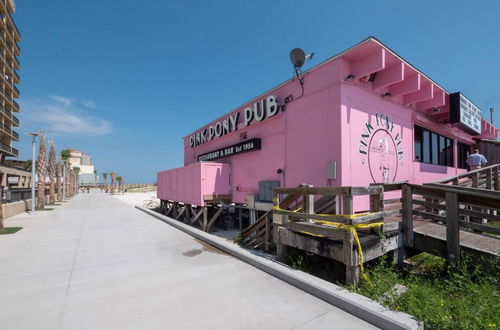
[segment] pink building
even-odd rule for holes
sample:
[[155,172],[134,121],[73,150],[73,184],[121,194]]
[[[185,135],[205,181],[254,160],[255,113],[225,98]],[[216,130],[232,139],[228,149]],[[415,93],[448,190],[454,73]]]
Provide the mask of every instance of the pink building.
[[[275,185],[291,187],[306,183],[316,186],[367,186],[372,183],[390,182],[407,180],[419,184],[458,174],[465,171],[465,159],[476,139],[497,139],[498,129],[481,117],[480,110],[468,99],[460,93],[451,93],[407,62],[375,38],[371,37],[301,74],[299,78],[291,79],[257,97],[183,138],[185,167],[158,173],[158,197],[163,200],[170,200],[203,206],[208,199],[223,195],[235,203],[245,203],[248,195],[256,195],[258,200],[271,201],[269,192]],[[365,203],[359,201],[355,209],[362,210]]]

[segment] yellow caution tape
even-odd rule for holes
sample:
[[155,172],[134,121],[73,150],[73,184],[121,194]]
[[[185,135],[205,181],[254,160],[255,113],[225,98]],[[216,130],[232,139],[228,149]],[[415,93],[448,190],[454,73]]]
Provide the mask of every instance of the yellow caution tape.
[[[367,276],[364,272],[364,257],[361,244],[359,238],[357,231],[358,228],[373,228],[382,226],[385,223],[381,222],[371,223],[350,225],[342,223],[321,220],[317,220],[311,219],[314,223],[325,224],[323,225],[333,226],[347,231],[352,233],[356,243],[359,257],[359,262],[361,275],[364,280],[371,284],[371,283]],[[361,213],[349,215],[337,215],[339,216],[351,219],[372,214],[377,212],[370,212],[366,213]],[[324,237],[324,235],[319,235],[310,233],[305,231],[300,232],[312,236],[320,237]],[[287,211],[280,208],[274,205],[273,209],[280,211]],[[314,214],[321,216],[332,216],[332,214]]]

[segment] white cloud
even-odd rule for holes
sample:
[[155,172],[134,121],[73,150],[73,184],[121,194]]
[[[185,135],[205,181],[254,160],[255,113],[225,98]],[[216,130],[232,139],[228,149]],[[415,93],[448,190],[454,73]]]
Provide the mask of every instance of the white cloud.
[[24,122],[33,123],[37,128],[42,129],[47,133],[55,135],[78,136],[95,136],[108,134],[112,132],[112,126],[110,122],[102,118],[97,117],[90,114],[86,111],[77,107],[73,106],[73,102],[70,99],[58,96],[53,96],[47,99],[40,99],[22,102],[22,110],[21,114]]
[[95,103],[91,100],[86,100],[88,101],[83,101],[82,104],[87,107],[92,108],[96,108],[96,107]]
[[71,99],[60,96],[51,96],[50,98],[55,101],[64,105],[65,106],[70,106],[72,104],[72,100]]

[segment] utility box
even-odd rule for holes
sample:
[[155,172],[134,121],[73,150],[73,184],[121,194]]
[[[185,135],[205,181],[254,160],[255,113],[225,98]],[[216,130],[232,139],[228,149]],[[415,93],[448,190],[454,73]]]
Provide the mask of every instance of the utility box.
[[279,181],[271,180],[265,180],[263,181],[259,181],[259,189],[258,200],[261,201],[268,202],[272,202],[273,200],[273,194],[274,196],[273,188],[281,186]]
[[205,200],[216,200],[218,196],[224,196],[225,200],[230,193],[229,168],[228,164],[209,162],[201,162],[191,164],[186,166],[157,173],[157,180],[158,184],[157,191],[157,197],[162,200],[168,200],[201,206],[205,206]]

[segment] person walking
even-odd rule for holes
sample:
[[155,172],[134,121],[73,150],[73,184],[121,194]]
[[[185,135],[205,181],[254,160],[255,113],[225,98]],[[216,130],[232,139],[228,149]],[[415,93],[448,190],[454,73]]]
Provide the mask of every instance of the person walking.
[[473,153],[468,156],[467,160],[467,164],[469,165],[471,170],[474,170],[479,169],[487,163],[487,159],[481,154],[480,154],[478,149],[475,149]]

